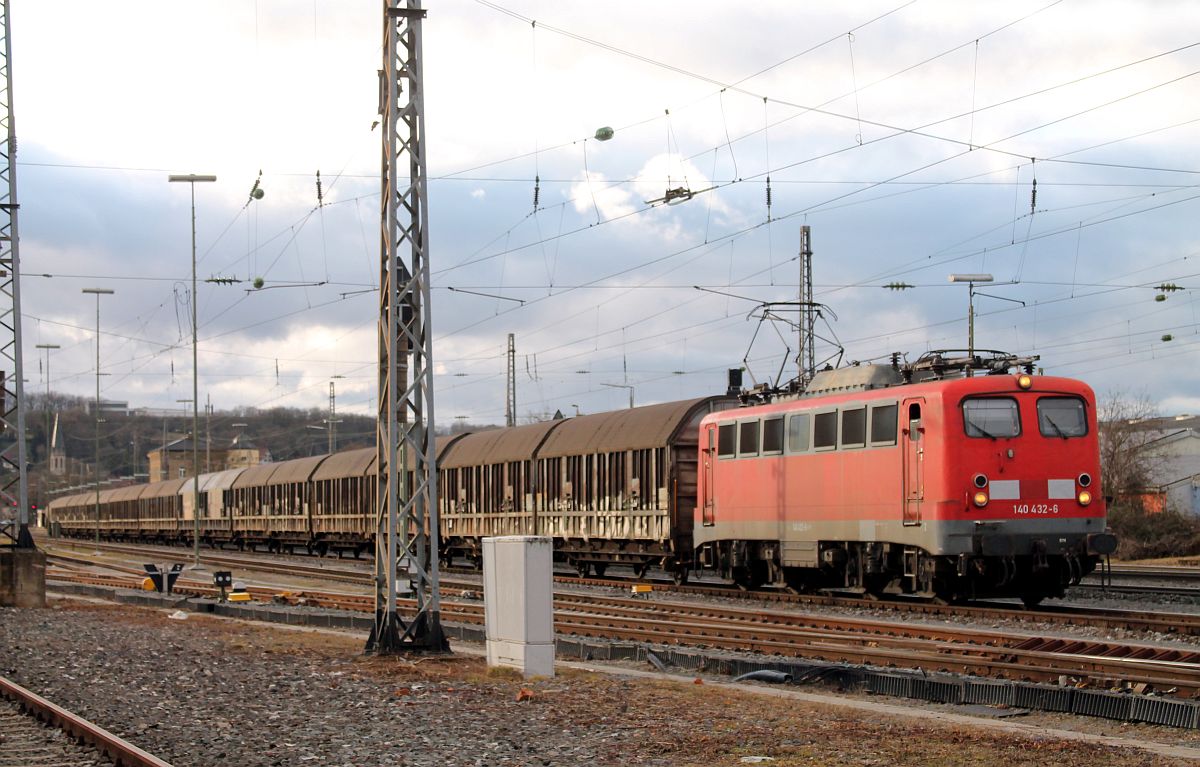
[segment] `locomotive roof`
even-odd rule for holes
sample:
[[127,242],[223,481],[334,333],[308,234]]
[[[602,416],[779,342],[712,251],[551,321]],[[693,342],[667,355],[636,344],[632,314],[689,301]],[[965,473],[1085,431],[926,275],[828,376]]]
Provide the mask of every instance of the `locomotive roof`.
[[[914,397],[938,396],[953,400],[974,394],[1023,393],[1016,383],[1018,376],[1014,374],[1000,374],[931,380],[876,388],[833,392],[775,400],[771,403],[757,404],[727,412],[724,418],[736,419],[744,413],[786,411],[800,408],[815,409],[831,404],[894,401]],[[1090,386],[1077,379],[1056,376],[1032,375],[1031,393],[1067,393],[1094,396]],[[715,417],[723,420],[721,415]]]
[[439,468],[449,468],[511,462],[530,459],[547,434],[568,421],[564,419],[536,423],[509,428],[501,428],[472,433],[459,439],[444,461],[439,462]]
[[667,445],[674,434],[689,422],[697,412],[706,412],[733,404],[735,400],[724,397],[705,397],[694,399],[660,404],[599,414],[580,416],[563,421],[549,435],[538,453],[538,457],[550,457],[653,448]]

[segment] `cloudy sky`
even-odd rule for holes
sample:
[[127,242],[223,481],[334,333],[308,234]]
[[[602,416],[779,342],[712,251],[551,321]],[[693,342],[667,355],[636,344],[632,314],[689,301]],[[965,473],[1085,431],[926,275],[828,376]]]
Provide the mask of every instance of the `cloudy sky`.
[[[1200,50],[1193,3],[1054,0],[966,3],[945,1],[588,3],[433,1],[424,28],[437,421],[503,422],[506,336],[516,334],[518,414],[594,412],[638,405],[722,391],[726,369],[744,364],[757,382],[793,373],[796,344],[791,329],[757,321],[758,305],[796,298],[800,226],[812,227],[816,292],[848,362],[967,346],[967,287],[947,283],[949,273],[992,273],[997,281],[976,296],[976,346],[1040,355],[1046,372],[1082,378],[1098,390],[1143,389],[1165,413],[1200,412],[1200,227]],[[168,173],[215,173],[217,183],[196,185],[200,395],[217,407],[327,406],[329,381],[336,381],[339,411],[374,412],[379,213],[377,100],[382,31],[380,0],[126,0],[120,4],[13,2],[12,35],[27,387],[45,390],[44,342],[61,345],[50,357],[51,388],[90,397],[95,392],[95,299],[82,288],[112,288],[100,301],[102,397],[164,408],[192,395],[189,187],[166,182]],[[678,187],[695,194],[672,205],[654,202]],[[262,200],[248,199],[261,171]]]

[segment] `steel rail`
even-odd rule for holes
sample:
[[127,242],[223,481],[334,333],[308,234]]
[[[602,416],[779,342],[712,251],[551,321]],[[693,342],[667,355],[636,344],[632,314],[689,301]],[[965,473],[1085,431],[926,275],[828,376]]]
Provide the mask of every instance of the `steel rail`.
[[[302,574],[320,578],[341,581],[371,583],[371,576],[367,573],[346,569],[286,562],[267,562],[247,557],[236,557],[221,555],[206,554],[204,558],[206,563],[271,573],[294,575]],[[166,555],[168,552],[125,544],[111,544],[101,544],[101,549],[121,553],[144,555]],[[67,560],[70,556],[55,552],[54,546],[48,546],[43,549]],[[76,557],[71,561],[84,562],[88,560]],[[88,548],[95,548],[89,544]]]
[[4,677],[0,677],[0,694],[16,702],[24,710],[41,721],[63,730],[75,738],[82,741],[98,751],[119,767],[172,767],[169,763],[157,758],[99,726],[68,711]]

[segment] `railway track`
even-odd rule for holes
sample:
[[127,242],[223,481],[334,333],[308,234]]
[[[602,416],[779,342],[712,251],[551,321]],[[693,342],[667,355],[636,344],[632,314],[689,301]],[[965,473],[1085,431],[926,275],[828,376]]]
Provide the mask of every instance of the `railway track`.
[[[1039,625],[1087,626],[1179,636],[1200,636],[1200,615],[1149,610],[1129,610],[1052,604],[1033,609],[1010,603],[977,602],[966,605],[945,605],[909,599],[875,601],[841,596],[802,594],[781,590],[746,591],[730,585],[706,584],[675,585],[669,581],[652,581],[651,586],[658,592],[718,597],[759,603],[874,610],[917,615],[935,619],[964,618],[983,620],[1004,619]],[[206,554],[204,561],[211,566],[227,567],[237,570],[316,578],[370,588],[372,576],[365,566],[355,569],[342,566],[273,560],[251,555]],[[627,589],[633,584],[647,581],[615,577],[591,578],[556,574],[555,583]],[[98,562],[85,556],[59,554],[55,547],[48,547],[47,553],[57,561],[82,565],[96,565],[145,577],[142,569]],[[125,544],[101,544],[101,550],[148,557],[163,555],[164,550]],[[442,577],[443,588],[480,591],[481,587],[478,581]],[[1115,593],[1164,593],[1160,591],[1137,591],[1146,587],[1109,587]],[[73,544],[88,550],[93,544]],[[457,575],[476,571],[453,570]]]
[[[1186,581],[1194,583],[1200,583],[1200,567],[1186,566],[1151,565],[1117,564],[1111,566],[1111,574],[1113,579],[1128,580],[1155,580]],[[1096,581],[1099,577],[1099,573],[1094,573],[1087,579]]]
[[[564,635],[680,646],[694,646],[868,665],[955,672],[974,676],[1053,682],[1068,679],[1085,686],[1151,689],[1186,696],[1200,695],[1200,649],[1186,649],[1122,642],[1050,638],[968,628],[906,624],[898,621],[849,618],[600,595],[557,593],[554,601],[556,633]],[[276,590],[251,588],[251,595],[263,601],[282,601],[368,613],[374,609],[371,596],[296,590],[282,597]],[[442,603],[442,620],[477,627],[484,625],[484,604],[448,590]],[[210,597],[217,591],[211,586],[182,578],[175,591]],[[50,575],[106,585],[120,585],[121,578],[90,575],[54,573]],[[398,601],[403,612],[416,609],[412,599]]]
[[115,765],[119,767],[171,767],[168,763],[153,756],[96,725],[75,715],[5,678],[0,676],[0,765],[44,765],[56,767],[82,767],[94,765]]

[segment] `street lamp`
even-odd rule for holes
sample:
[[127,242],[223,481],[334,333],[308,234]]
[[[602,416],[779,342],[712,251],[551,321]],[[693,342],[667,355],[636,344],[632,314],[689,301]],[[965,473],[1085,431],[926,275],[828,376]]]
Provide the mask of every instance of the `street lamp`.
[[57,344],[37,344],[36,348],[46,350],[46,400],[45,404],[46,432],[46,462],[48,467],[50,464],[50,457],[52,445],[51,438],[50,393],[51,395],[50,374],[50,350],[62,348]]
[[181,174],[169,174],[168,182],[184,182],[189,183],[191,194],[192,311],[193,390],[193,426],[192,430],[193,452],[193,463],[194,553],[193,569],[201,569],[199,538],[199,504],[198,469],[199,465],[197,436],[198,432],[198,375],[197,352],[197,311],[196,270],[196,224],[194,183],[199,182],[216,182],[216,175]]
[[100,454],[100,378],[101,374],[100,357],[100,296],[114,294],[114,290],[103,288],[84,288],[81,292],[85,294],[92,294],[96,296],[96,391],[94,417],[95,429],[95,450],[94,454],[95,464],[95,544],[97,553],[99,553],[100,539],[100,471],[101,467]]
[[[969,284],[968,342],[968,359],[974,359],[974,319],[973,300],[975,285],[979,283],[991,283],[995,280],[992,274],[974,273],[972,274],[950,274],[947,279],[952,283],[960,283],[965,282]],[[968,367],[968,376],[971,371]]]
[[[195,452],[193,458],[193,484],[196,489],[193,495],[193,532],[194,538],[197,542],[199,538],[198,476],[196,473]],[[194,562],[189,569],[202,569],[199,562],[198,543],[194,545]],[[169,478],[169,457],[164,443],[164,451],[162,460],[168,468],[166,474]],[[183,404],[193,403],[195,401],[187,397],[187,399],[177,399],[176,403]],[[189,436],[195,448],[196,435],[193,431]]]

